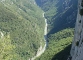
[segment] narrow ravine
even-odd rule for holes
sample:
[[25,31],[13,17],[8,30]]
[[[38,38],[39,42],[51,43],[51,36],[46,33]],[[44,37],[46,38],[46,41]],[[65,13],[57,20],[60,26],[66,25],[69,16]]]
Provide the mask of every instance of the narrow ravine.
[[45,25],[44,34],[44,38],[45,44],[43,48],[42,47],[41,45],[37,52],[36,56],[35,56],[32,58],[28,60],[34,60],[38,57],[41,56],[42,52],[43,54],[46,49],[47,45],[47,28],[48,24],[47,26],[47,20],[44,15],[44,14],[43,12],[43,16],[45,19]]

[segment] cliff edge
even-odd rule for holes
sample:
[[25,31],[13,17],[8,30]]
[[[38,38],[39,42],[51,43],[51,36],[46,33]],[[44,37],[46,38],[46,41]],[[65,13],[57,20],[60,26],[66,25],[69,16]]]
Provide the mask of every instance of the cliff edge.
[[71,47],[70,58],[69,56],[68,60],[83,60],[83,0],[78,0],[78,11],[76,23],[74,35],[74,39],[72,43],[72,49]]

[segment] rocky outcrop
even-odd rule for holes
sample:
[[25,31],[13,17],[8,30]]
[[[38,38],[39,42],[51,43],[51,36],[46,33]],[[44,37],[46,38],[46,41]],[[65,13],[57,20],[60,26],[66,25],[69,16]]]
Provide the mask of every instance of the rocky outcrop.
[[73,41],[71,50],[70,54],[71,56],[67,59],[70,60],[83,60],[83,0],[78,0],[78,11],[76,23],[75,30],[74,40]]

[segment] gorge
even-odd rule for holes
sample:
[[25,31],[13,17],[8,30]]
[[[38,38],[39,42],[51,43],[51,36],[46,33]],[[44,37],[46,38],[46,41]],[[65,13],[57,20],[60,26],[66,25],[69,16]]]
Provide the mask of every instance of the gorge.
[[[82,39],[83,34],[82,30],[83,24],[83,16],[82,18],[83,12],[83,1],[81,0],[0,0],[0,60],[83,60],[82,56],[83,52],[82,46],[83,38]],[[73,44],[72,42],[73,39]],[[77,20],[76,18],[77,16]],[[75,29],[75,33],[74,31]],[[74,36],[74,40],[73,38]]]
[[[42,15],[45,19],[45,25],[44,34],[44,38],[45,44],[43,48],[42,45],[40,46],[37,52],[36,56],[33,57],[28,60],[34,60],[38,57],[42,55],[45,51],[48,43],[47,40],[47,27],[48,23],[47,25],[47,20],[44,16],[44,12]],[[41,43],[41,42],[40,41],[40,43]]]

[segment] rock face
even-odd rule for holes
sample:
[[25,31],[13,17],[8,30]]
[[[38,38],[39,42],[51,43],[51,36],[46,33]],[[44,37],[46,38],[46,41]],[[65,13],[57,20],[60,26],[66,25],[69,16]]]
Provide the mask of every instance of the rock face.
[[71,57],[68,58],[71,58],[67,60],[83,60],[83,0],[78,0],[78,11],[76,24],[75,28],[75,32],[74,39],[72,45],[71,52],[70,53]]

